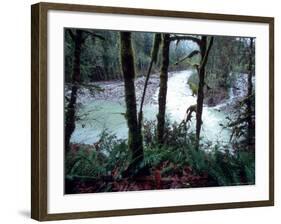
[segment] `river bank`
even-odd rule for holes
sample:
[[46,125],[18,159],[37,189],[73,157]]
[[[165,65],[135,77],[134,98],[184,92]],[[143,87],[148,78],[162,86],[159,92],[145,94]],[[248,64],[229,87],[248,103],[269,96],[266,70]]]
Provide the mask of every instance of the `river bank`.
[[[76,128],[71,138],[71,142],[82,144],[92,144],[99,140],[101,133],[106,130],[115,135],[121,139],[126,139],[128,132],[126,120],[124,116],[126,111],[123,90],[124,86],[122,81],[112,81],[108,82],[97,82],[94,84],[104,91],[95,91],[91,93],[88,89],[84,88],[80,89],[78,96],[78,108]],[[185,117],[187,108],[192,105],[196,104],[197,98],[193,93],[187,81],[193,73],[192,69],[184,71],[169,73],[166,109],[166,114],[171,123],[175,122],[180,123]],[[228,112],[237,99],[238,95],[236,88],[229,93],[234,95],[229,95],[222,100],[221,103],[211,107],[204,103],[203,113],[202,137],[208,142],[219,142],[227,144],[229,140],[230,131],[222,127],[227,122],[226,118],[229,114]],[[144,120],[152,121],[156,121],[158,109],[159,75],[152,75],[148,85],[144,108],[143,107]],[[137,100],[139,104],[142,94],[145,77],[136,79],[135,84]],[[190,132],[194,132],[196,122],[194,113],[189,126]]]
[[[95,90],[91,91],[91,89],[83,87],[79,89],[79,93],[77,98],[77,102],[82,104],[86,104],[91,101],[96,100],[100,100],[123,104],[124,102],[124,82],[121,80],[115,80],[113,81],[105,81],[93,82],[94,85],[99,87],[101,90]],[[153,97],[159,86],[160,79],[159,78],[159,74],[152,74],[149,79],[145,97],[144,101],[144,105],[149,104],[157,104],[157,100]],[[137,102],[140,102],[142,95],[146,77],[142,76],[135,79],[135,86],[136,98]],[[169,78],[171,78],[177,72],[169,72]],[[69,93],[70,88],[66,87],[66,88]]]
[[[91,90],[91,85],[88,87],[81,86],[79,90],[77,99],[77,103],[84,105],[92,101],[97,100],[107,101],[122,104],[124,104],[124,84],[122,80],[116,80],[112,81],[102,81],[91,83],[98,88],[92,88]],[[247,83],[246,74],[240,74],[232,83],[233,86],[228,89],[224,87],[216,87],[208,88],[210,87],[204,89],[204,104],[209,107],[214,107],[218,106],[222,109],[229,110],[229,108],[219,106],[222,105],[226,105],[227,101],[236,99],[237,100],[242,99],[245,95],[247,87]],[[144,105],[150,104],[157,105],[158,99],[155,95],[158,89],[160,80],[159,78],[159,74],[152,74],[149,79],[145,97],[144,101]],[[142,97],[145,80],[145,76],[135,78],[135,86],[136,98],[138,104]],[[181,72],[169,72],[169,80],[174,76]],[[66,96],[70,95],[70,88],[66,83]],[[182,79],[183,85],[188,85],[188,77],[186,80]],[[194,91],[189,94],[194,95]]]

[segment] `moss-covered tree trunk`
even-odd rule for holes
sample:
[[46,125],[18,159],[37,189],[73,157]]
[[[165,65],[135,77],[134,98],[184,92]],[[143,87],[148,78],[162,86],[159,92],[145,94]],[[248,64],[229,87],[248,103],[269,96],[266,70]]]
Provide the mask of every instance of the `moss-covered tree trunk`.
[[81,51],[82,42],[83,42],[82,36],[82,32],[81,30],[77,30],[75,35],[73,35],[74,45],[74,59],[73,64],[72,83],[70,100],[69,102],[66,109],[65,122],[65,151],[66,153],[69,149],[70,139],[72,134],[75,129],[76,105],[77,95],[77,94],[81,77],[80,69]]
[[248,147],[250,150],[254,144],[254,131],[255,133],[254,125],[252,119],[253,112],[252,107],[253,106],[252,103],[253,86],[252,82],[253,72],[253,59],[254,47],[253,38],[250,38],[249,54],[248,73],[247,81],[248,89],[246,105],[247,105],[247,123],[248,129],[247,133]]
[[159,145],[163,144],[164,140],[165,118],[166,106],[167,84],[168,78],[169,56],[170,40],[170,38],[169,34],[164,34],[163,37],[162,59],[162,61],[160,75],[160,84],[158,100],[158,104],[159,108],[158,107],[157,124],[157,135]]
[[[197,147],[198,149],[201,129],[202,123],[203,102],[204,98],[204,92],[205,66],[202,66],[202,62],[201,61],[201,64],[198,71],[198,75],[199,79],[197,96],[197,100],[196,117],[196,135]],[[202,61],[206,53],[207,40],[207,36],[203,36],[200,44],[201,60]]]
[[127,123],[129,131],[128,132],[128,147],[132,154],[132,161],[124,175],[131,175],[136,172],[136,170],[143,161],[143,144],[142,139],[141,130],[138,126],[137,111],[135,88],[134,82],[135,76],[135,70],[134,57],[131,40],[131,32],[120,32],[121,52],[121,65],[123,74],[125,90],[126,114]]
[[201,133],[202,119],[203,107],[204,95],[205,75],[205,69],[207,62],[210,50],[212,46],[213,42],[213,37],[211,37],[209,42],[208,49],[207,46],[207,36],[202,36],[200,43],[201,62],[199,67],[198,70],[199,82],[198,86],[197,99],[196,118],[196,148],[199,149],[200,131]]

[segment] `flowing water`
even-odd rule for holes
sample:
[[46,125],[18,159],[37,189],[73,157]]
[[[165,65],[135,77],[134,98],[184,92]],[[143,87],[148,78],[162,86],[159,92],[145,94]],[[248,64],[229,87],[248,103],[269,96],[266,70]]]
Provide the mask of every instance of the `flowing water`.
[[[125,110],[125,104],[121,103],[92,99],[85,104],[80,108],[78,114],[83,117],[78,121],[77,120],[76,128],[71,138],[71,142],[88,144],[92,144],[98,140],[101,133],[105,129],[120,138],[126,139],[128,132],[126,121],[124,116]],[[192,73],[192,70],[187,70],[185,71],[177,72],[168,78],[168,83],[167,102],[166,106],[167,114],[171,122],[181,122],[185,116],[186,110],[190,105],[196,104],[196,96],[192,96],[192,92],[187,82]],[[227,144],[230,136],[230,131],[222,128],[222,124],[226,124],[226,118],[227,114],[220,109],[220,105],[213,107],[209,107],[204,104],[202,118],[203,122],[201,134],[205,142],[212,142],[212,144],[218,142]],[[144,119],[149,120],[155,120],[158,108],[156,104],[150,104],[144,105]],[[194,113],[191,122],[190,130],[195,131],[195,115]],[[155,102],[157,102],[159,89],[158,88],[153,96]]]

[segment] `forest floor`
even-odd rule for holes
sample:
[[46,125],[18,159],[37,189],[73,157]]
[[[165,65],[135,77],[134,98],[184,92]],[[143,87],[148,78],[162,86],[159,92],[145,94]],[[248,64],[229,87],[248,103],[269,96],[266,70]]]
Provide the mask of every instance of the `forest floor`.
[[[104,176],[95,177],[74,175],[67,176],[65,181],[66,185],[66,194],[85,193],[112,192],[129,191],[154,190],[184,188],[205,187],[218,186],[207,172],[199,174],[189,165],[182,166],[171,161],[166,160],[156,165],[158,166],[149,167],[149,173],[141,174],[137,176],[129,178],[122,178],[121,176],[120,167],[116,166]],[[72,158],[74,158],[79,152],[81,145],[77,144],[72,144],[71,147]],[[89,149],[83,152],[89,152],[89,158],[93,150],[93,146],[85,145],[83,146]]]
[[173,173],[162,177],[162,170],[170,166],[163,163],[161,169],[154,169],[151,175],[141,176],[129,179],[128,178],[118,179],[114,179],[113,175],[106,176],[102,178],[97,179],[93,178],[86,178],[81,181],[81,177],[73,177],[70,179],[66,179],[66,187],[67,193],[88,193],[109,192],[132,191],[152,190],[171,189],[183,188],[206,187],[217,186],[207,173],[200,175],[195,174],[190,166],[186,166],[182,168],[175,169]]
[[[144,159],[148,162],[149,158],[157,158],[157,163],[145,166],[149,169],[144,172],[140,171],[136,176],[128,178],[122,176],[122,171],[127,165],[129,160],[113,155],[112,158],[104,157],[106,160],[101,163],[102,157],[101,152],[93,150],[94,146],[75,144],[71,144],[71,148],[66,161],[66,167],[65,190],[66,194],[88,193],[111,192],[132,191],[153,190],[172,189],[205,187],[247,185],[255,184],[255,165],[254,154],[242,152],[239,157],[217,151],[212,154],[208,154],[203,150],[191,152],[187,147],[184,151],[188,157],[182,155],[180,163],[175,160],[181,150],[176,148],[171,150],[171,156],[161,157],[161,152],[153,150],[153,157],[148,156]],[[169,152],[169,149],[165,148],[163,152]],[[113,163],[110,167],[105,165]],[[102,168],[101,164],[105,164]],[[124,167],[120,166],[121,163]]]

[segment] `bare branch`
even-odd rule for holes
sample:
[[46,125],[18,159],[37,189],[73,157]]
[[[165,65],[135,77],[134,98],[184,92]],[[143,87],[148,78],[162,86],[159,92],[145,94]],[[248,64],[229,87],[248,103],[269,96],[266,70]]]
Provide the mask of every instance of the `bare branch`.
[[170,41],[177,41],[177,42],[182,40],[191,41],[195,42],[199,47],[201,43],[201,39],[198,38],[193,36],[175,36],[177,35],[170,37]]
[[201,51],[195,50],[193,51],[188,55],[182,58],[178,61],[173,64],[176,65],[177,65],[187,59],[191,58],[197,54],[201,53],[199,52]]
[[94,38],[98,38],[99,39],[104,40],[106,39],[102,36],[91,31],[86,30],[82,30],[84,34],[88,34],[84,37],[84,40],[88,37],[90,36]]

